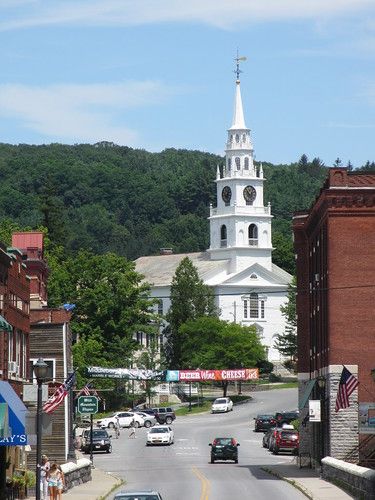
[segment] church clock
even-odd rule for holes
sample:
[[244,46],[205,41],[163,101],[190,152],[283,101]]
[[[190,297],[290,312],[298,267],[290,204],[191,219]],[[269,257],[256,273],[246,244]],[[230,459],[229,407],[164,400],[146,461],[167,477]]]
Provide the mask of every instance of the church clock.
[[246,201],[246,202],[251,203],[255,200],[256,196],[256,191],[254,187],[250,185],[249,185],[245,187],[243,191],[243,195]]
[[222,191],[222,198],[225,203],[229,203],[231,199],[232,193],[231,189],[229,186],[225,186]]

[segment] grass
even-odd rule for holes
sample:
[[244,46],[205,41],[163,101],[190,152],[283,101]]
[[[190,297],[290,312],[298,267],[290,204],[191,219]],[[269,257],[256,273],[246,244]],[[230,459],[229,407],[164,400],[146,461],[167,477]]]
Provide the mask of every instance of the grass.
[[276,389],[293,388],[297,388],[298,386],[298,382],[285,382],[287,383],[276,384],[272,386],[272,389]]
[[186,415],[195,414],[206,412],[211,410],[212,402],[210,401],[204,401],[200,406],[196,405],[191,406],[191,411],[189,411],[189,407],[187,406],[182,407],[175,410],[176,417],[177,416],[182,416]]

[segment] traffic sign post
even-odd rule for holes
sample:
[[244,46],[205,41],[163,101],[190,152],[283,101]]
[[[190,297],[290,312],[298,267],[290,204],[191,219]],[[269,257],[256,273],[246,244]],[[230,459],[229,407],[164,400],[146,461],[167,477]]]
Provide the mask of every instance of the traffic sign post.
[[98,411],[98,398],[95,396],[80,396],[78,399],[77,407],[77,411],[81,414],[96,414]]

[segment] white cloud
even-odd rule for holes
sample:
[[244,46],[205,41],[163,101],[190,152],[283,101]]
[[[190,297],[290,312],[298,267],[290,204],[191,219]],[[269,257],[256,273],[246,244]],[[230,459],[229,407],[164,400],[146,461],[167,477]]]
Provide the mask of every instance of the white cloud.
[[15,18],[9,17],[0,23],[0,30],[7,30],[46,25],[81,25],[104,26],[119,26],[138,25],[165,22],[199,22],[227,29],[236,27],[240,24],[263,21],[302,19],[311,19],[316,20],[326,17],[349,14],[373,7],[373,0],[193,0],[97,0],[88,2],[87,0],[49,0],[49,2],[32,2],[29,9],[20,16]]
[[0,115],[16,119],[22,127],[30,129],[46,138],[46,142],[52,138],[70,142],[95,142],[103,140],[108,140],[119,144],[136,145],[138,136],[137,131],[119,124],[124,118],[125,110],[142,106],[158,104],[164,101],[169,94],[175,90],[168,89],[158,82],[147,81],[145,82],[135,82],[108,84],[74,85],[54,85],[46,87],[40,87],[12,84],[0,85]]

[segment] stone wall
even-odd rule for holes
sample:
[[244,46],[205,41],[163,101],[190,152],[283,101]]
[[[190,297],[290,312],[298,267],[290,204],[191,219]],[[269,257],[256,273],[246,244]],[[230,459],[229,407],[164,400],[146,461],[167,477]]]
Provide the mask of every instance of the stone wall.
[[333,483],[352,494],[356,500],[375,500],[375,470],[370,469],[352,464],[326,456],[322,461],[322,477],[327,480]]
[[86,482],[91,481],[91,461],[86,458],[77,459],[77,463],[71,462],[66,463],[61,465],[65,478],[65,490],[68,490],[76,486]]

